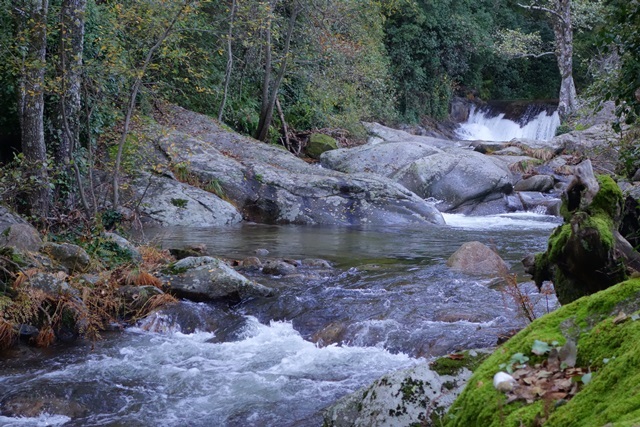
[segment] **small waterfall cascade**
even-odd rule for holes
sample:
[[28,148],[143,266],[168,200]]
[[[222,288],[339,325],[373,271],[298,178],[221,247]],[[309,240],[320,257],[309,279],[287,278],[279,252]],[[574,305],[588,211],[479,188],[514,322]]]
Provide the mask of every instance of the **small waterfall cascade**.
[[533,103],[526,106],[520,115],[514,117],[504,112],[500,112],[491,105],[482,107],[472,106],[467,121],[461,124],[456,131],[457,136],[462,140],[507,141],[517,138],[540,140],[548,141],[554,137],[557,128],[560,124],[559,114],[554,110],[550,111],[549,105]]

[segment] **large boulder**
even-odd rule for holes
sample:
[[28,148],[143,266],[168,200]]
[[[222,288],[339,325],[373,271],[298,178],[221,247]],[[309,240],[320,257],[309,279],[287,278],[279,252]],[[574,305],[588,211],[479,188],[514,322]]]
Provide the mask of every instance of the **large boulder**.
[[417,425],[424,426],[440,426],[447,411],[464,387],[474,366],[486,357],[485,352],[472,350],[453,356],[461,359],[453,360],[446,357],[429,364],[424,363],[408,369],[390,373],[377,380],[371,385],[344,397],[324,411],[324,427],[401,427]]
[[494,162],[490,156],[485,156],[477,152],[457,149],[452,149],[445,152],[422,158],[411,163],[400,170],[394,176],[395,180],[420,196],[426,198],[434,198],[442,201],[437,207],[444,211],[452,211],[466,206],[501,198],[512,191],[512,176],[510,171],[498,162]]
[[21,251],[29,251],[34,252],[38,250],[42,244],[42,240],[37,230],[23,219],[2,206],[0,206],[0,246],[7,246],[14,247]]
[[194,301],[212,301],[223,300],[236,301],[250,297],[263,297],[272,295],[272,290],[248,279],[236,271],[223,261],[216,258],[206,256],[204,257],[187,257],[170,265],[166,272],[166,284],[171,294]]
[[509,269],[507,265],[501,257],[493,250],[480,242],[475,241],[465,243],[448,259],[447,264],[451,268],[470,275],[478,275],[498,277],[503,277],[508,273]]
[[[308,164],[285,150],[247,138],[223,129],[213,119],[175,107],[170,110],[168,127],[158,128],[158,146],[173,163],[187,165],[190,174],[203,182],[217,182],[226,199],[230,200],[240,211],[245,220],[264,223],[289,224],[362,225],[442,224],[444,220],[436,208],[413,193],[385,178],[372,175],[352,176]],[[147,203],[152,207],[155,203],[155,198],[148,198]]]
[[349,173],[369,172],[388,177],[393,176],[399,169],[416,160],[442,152],[442,150],[422,142],[386,142],[384,143],[370,143],[349,149],[345,148],[326,152],[321,157],[321,166],[342,172]]
[[221,226],[237,224],[242,221],[242,216],[233,205],[214,194],[199,188],[182,183],[169,177],[148,174],[144,174],[135,181],[134,186],[138,197],[143,198],[139,206],[140,211],[153,220],[164,226]]
[[88,271],[91,263],[91,259],[85,250],[79,246],[67,243],[58,244],[50,242],[43,244],[40,250],[47,255],[53,260],[73,273]]
[[348,173],[369,172],[388,177],[425,199],[434,198],[441,201],[437,208],[443,211],[460,210],[466,212],[472,210],[479,204],[496,200],[511,192],[513,177],[508,166],[511,159],[505,160],[459,148],[461,143],[413,135],[376,124],[368,124],[368,130],[377,138],[364,145],[349,149],[341,149],[325,153],[321,156],[322,166]]

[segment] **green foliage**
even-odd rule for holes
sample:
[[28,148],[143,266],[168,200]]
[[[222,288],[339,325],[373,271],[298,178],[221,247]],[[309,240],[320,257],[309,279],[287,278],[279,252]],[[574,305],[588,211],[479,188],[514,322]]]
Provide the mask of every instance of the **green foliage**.
[[619,67],[609,74],[613,76],[606,88],[605,97],[615,100],[620,116],[628,123],[633,123],[640,114],[640,52],[639,48],[640,44],[640,0],[608,0],[607,4],[609,12],[601,32],[600,37],[604,46],[619,56]]
[[100,236],[93,236],[87,244],[83,245],[88,254],[94,259],[100,262],[104,267],[112,269],[122,265],[131,263],[132,259],[132,253],[127,249],[122,247],[112,240],[110,239],[106,239]]
[[619,157],[616,167],[616,172],[621,175],[627,178],[632,178],[633,176],[640,167],[640,128],[636,126],[626,132],[620,142]]

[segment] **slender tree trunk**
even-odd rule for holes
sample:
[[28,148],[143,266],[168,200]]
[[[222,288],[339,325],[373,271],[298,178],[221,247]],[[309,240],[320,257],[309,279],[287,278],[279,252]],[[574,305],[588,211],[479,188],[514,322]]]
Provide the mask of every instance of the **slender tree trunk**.
[[280,65],[275,81],[271,84],[271,37],[270,23],[267,29],[265,48],[265,77],[263,83],[262,105],[259,123],[256,133],[256,139],[265,141],[268,135],[268,130],[272,122],[275,104],[280,86],[285,75],[287,66],[291,40],[295,27],[296,20],[301,9],[296,5],[290,14],[284,48]]
[[559,70],[561,74],[561,85],[559,93],[559,100],[558,113],[564,118],[570,115],[577,110],[577,95],[573,78],[573,33],[571,13],[571,0],[556,0],[556,10],[559,14],[553,17],[553,24],[556,43],[556,54]]
[[71,155],[79,140],[83,54],[83,48],[85,29],[86,0],[62,0],[60,23],[61,28],[60,41],[60,64],[62,85],[60,98],[58,118],[62,132],[60,138],[55,157],[59,167],[67,168],[71,160]]
[[272,18],[273,17],[269,16],[267,26],[265,30],[265,37],[264,52],[265,60],[263,82],[262,87],[261,108],[259,121],[255,136],[256,139],[264,141],[266,137],[268,129],[268,124],[265,123],[268,110],[269,90],[271,83],[272,53],[271,29]]
[[141,67],[137,70],[136,75],[131,91],[128,104],[125,113],[125,119],[123,129],[119,143],[114,167],[112,184],[113,188],[112,209],[117,210],[119,206],[119,175],[122,159],[123,150],[130,128],[131,121],[135,107],[137,98],[143,79],[156,51],[171,33],[176,23],[189,4],[186,0],[182,6],[167,26],[164,31],[149,50]]
[[233,64],[233,58],[232,43],[234,24],[236,5],[236,0],[232,0],[229,25],[227,37],[227,61],[225,75],[225,80],[223,94],[223,98],[219,109],[218,118],[219,121],[222,121],[223,116],[226,103],[228,95],[228,91],[232,72]]
[[44,220],[48,214],[50,203],[50,194],[47,167],[46,149],[44,137],[44,83],[46,60],[46,26],[48,10],[48,0],[14,0],[13,4],[18,32],[17,40],[24,40],[24,44],[20,48],[22,55],[19,92],[18,109],[21,132],[21,140],[22,150],[34,187],[29,191],[28,198],[31,214]]

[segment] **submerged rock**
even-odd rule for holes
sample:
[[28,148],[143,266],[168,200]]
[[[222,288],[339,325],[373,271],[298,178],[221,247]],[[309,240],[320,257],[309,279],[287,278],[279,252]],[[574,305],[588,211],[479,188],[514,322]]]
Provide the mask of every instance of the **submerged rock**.
[[208,301],[225,300],[236,301],[250,297],[263,297],[272,295],[272,290],[248,279],[221,260],[211,257],[188,257],[170,265],[166,272],[166,284],[171,294],[194,301]]
[[504,276],[508,273],[509,269],[507,265],[495,251],[480,242],[475,241],[463,244],[447,261],[448,266],[469,275],[484,275],[498,277]]

